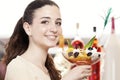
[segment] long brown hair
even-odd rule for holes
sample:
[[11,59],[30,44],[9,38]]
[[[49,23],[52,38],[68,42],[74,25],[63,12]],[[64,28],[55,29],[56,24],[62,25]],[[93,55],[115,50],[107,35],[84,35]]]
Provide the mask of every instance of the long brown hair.
[[[23,54],[27,49],[29,44],[29,40],[28,36],[24,30],[23,27],[23,23],[25,22],[29,22],[27,23],[32,24],[34,14],[33,16],[33,14],[35,10],[42,7],[46,5],[51,5],[51,6],[53,5],[58,7],[59,8],[57,4],[54,2],[50,0],[36,0],[32,2],[27,6],[27,7],[24,12],[23,17],[20,18],[16,25],[13,33],[9,40],[7,45],[6,46],[6,50],[5,48],[6,53],[5,58],[4,57],[6,65],[8,65],[11,60],[15,58],[19,55]],[[49,54],[48,54],[45,65],[49,72],[51,79],[52,80],[59,80],[61,79],[60,72],[55,68],[53,60]]]

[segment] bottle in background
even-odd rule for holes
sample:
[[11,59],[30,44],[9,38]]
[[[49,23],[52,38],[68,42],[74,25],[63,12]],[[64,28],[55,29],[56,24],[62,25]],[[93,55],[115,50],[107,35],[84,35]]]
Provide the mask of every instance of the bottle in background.
[[73,41],[72,42],[72,46],[77,49],[78,48],[84,49],[82,48],[84,48],[84,44],[83,40],[82,40],[80,35],[79,34],[79,23],[76,23],[76,34]]
[[[102,80],[120,80],[120,61],[119,63],[120,59],[120,40],[116,33],[115,32],[115,21],[114,17],[112,17],[111,22],[111,32],[109,37],[108,38],[106,43],[104,47],[105,51],[106,55],[105,53],[104,64],[104,72],[103,73]],[[119,27],[118,25],[117,27]]]
[[[90,80],[100,80],[100,63],[102,62],[98,61],[96,64],[92,65],[92,74],[89,79]],[[94,40],[92,47],[97,49],[97,52],[101,52],[102,48],[99,44],[99,43],[97,36]],[[93,28],[94,37],[96,34],[96,29],[98,28],[94,27]]]

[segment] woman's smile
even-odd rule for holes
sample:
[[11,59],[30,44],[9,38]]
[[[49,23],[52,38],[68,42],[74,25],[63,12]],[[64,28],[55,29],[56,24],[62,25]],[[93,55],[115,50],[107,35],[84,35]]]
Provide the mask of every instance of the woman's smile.
[[59,36],[53,35],[46,35],[47,39],[51,40],[52,41],[56,41],[58,37]]

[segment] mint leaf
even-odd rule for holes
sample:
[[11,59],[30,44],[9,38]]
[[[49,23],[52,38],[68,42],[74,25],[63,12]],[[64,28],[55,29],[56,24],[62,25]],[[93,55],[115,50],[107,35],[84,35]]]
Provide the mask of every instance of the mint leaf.
[[91,38],[89,42],[85,45],[85,49],[91,47],[96,36],[92,37],[94,38]]

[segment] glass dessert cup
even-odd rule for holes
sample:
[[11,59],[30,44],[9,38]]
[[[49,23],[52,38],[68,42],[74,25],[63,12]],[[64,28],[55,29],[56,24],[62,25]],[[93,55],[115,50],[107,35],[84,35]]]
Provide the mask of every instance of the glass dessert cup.
[[[100,56],[99,51],[98,53],[95,49],[91,48],[91,50],[87,49],[83,49],[77,48],[79,49],[72,48],[66,47],[68,48],[63,48],[63,50],[62,54],[65,58],[66,59],[71,63],[74,65],[80,65],[78,66],[83,65],[91,65],[91,66],[95,64],[100,61]],[[86,78],[82,79],[83,80],[89,80],[89,77],[84,77]]]

